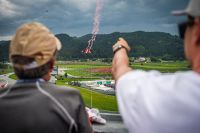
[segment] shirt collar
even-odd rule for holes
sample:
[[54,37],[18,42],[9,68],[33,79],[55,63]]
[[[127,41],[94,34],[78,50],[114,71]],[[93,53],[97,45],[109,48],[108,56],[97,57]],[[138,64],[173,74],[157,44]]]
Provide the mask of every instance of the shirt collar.
[[45,82],[45,80],[41,78],[37,78],[39,79],[21,79],[17,80],[16,84],[17,83],[27,83],[38,82],[36,81],[41,82]]

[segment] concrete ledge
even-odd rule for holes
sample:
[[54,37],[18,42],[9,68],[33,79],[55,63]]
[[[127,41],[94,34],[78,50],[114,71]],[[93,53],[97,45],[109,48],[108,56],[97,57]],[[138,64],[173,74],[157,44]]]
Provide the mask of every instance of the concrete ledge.
[[97,124],[93,124],[93,129],[95,133],[128,133],[128,132],[123,123],[120,114],[106,113],[101,113],[101,115],[105,120],[106,118],[107,123],[105,125]]

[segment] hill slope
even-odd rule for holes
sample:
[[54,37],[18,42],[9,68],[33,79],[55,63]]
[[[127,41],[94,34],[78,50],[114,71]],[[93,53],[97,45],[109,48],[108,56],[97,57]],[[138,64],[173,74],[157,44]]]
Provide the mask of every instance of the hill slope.
[[[61,34],[55,35],[58,37],[62,44],[62,49],[59,53],[58,56],[59,60],[65,60],[73,58],[111,58],[113,55],[112,50],[112,46],[120,36],[126,39],[133,50],[130,52],[130,56],[151,56],[168,58],[177,59],[182,59],[184,58],[183,51],[183,43],[181,39],[177,36],[173,36],[167,33],[159,32],[147,32],[139,31],[137,32],[125,33],[121,33],[117,32],[109,34],[101,34],[97,35],[97,37],[93,47],[93,51],[91,55],[86,55],[81,52],[87,45],[87,41],[91,38],[91,34],[86,35],[81,37],[70,37],[69,35],[65,34]],[[0,59],[4,58],[8,59],[8,47],[9,41],[0,41]]]

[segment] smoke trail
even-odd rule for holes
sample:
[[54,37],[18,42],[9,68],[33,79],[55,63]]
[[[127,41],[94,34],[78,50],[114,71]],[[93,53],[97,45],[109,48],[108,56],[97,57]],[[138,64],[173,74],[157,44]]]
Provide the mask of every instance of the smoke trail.
[[88,45],[86,49],[82,51],[82,52],[86,54],[91,53],[91,50],[93,46],[95,39],[96,41],[96,36],[99,30],[100,20],[101,12],[103,5],[102,0],[97,0],[96,3],[96,8],[94,20],[93,25],[92,36],[90,40],[88,41]]

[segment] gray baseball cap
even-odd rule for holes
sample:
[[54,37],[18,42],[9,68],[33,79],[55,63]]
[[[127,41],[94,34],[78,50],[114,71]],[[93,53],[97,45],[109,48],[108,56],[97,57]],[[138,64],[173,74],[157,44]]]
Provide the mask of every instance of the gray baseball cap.
[[175,15],[189,15],[195,17],[200,17],[200,0],[190,0],[190,1],[186,9],[177,11],[173,11],[172,14]]

